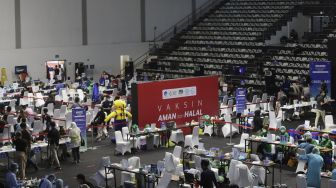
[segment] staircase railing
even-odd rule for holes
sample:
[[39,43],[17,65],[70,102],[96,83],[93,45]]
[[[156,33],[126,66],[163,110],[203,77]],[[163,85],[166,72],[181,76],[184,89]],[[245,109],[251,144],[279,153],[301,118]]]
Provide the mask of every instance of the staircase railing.
[[162,43],[167,41],[183,30],[192,25],[196,20],[200,18],[207,13],[207,12],[221,3],[227,1],[225,0],[209,0],[193,12],[188,15],[163,32],[152,40],[148,41],[149,43],[149,50],[137,58],[133,61],[134,65],[134,69],[138,68],[145,63],[150,56],[150,53],[154,51],[159,47],[158,43]]

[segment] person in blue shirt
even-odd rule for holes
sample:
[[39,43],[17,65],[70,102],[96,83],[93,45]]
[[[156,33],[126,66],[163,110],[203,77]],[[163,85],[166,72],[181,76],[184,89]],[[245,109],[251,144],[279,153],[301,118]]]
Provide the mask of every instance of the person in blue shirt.
[[6,174],[6,187],[9,188],[18,188],[22,186],[22,183],[20,183],[17,181],[16,174],[18,171],[19,167],[17,163],[12,163],[9,170]]
[[314,147],[311,154],[301,155],[299,156],[299,160],[306,160],[308,165],[307,174],[306,172],[307,180],[307,186],[310,187],[320,188],[321,186],[321,169],[323,165],[323,159],[320,155],[319,149],[315,147]]
[[332,174],[331,178],[332,180],[336,180],[336,168],[332,170]]
[[301,143],[298,147],[299,148],[301,148],[305,150],[306,151],[306,155],[307,154],[311,153],[314,147],[315,147],[312,143],[312,138],[308,138],[307,137],[306,142]]

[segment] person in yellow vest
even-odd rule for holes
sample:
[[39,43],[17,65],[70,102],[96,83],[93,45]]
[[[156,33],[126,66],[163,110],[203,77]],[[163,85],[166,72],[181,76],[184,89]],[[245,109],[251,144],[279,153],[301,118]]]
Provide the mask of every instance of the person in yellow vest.
[[127,120],[131,118],[132,118],[132,114],[126,110],[126,102],[122,100],[115,100],[113,106],[115,110],[110,113],[105,119],[105,121],[106,123],[110,121],[113,117],[114,121],[113,122],[115,131],[121,131],[123,126],[124,128],[127,124]]

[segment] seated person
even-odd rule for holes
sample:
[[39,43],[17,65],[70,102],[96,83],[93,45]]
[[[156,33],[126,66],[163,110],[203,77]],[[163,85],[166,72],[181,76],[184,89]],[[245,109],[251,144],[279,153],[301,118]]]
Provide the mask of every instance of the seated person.
[[325,133],[325,134],[322,135],[322,139],[319,145],[320,147],[332,149],[332,144],[330,138],[329,140],[329,135]]
[[21,185],[17,180],[16,175],[17,171],[18,173],[19,167],[17,163],[12,163],[9,170],[6,174],[6,180],[5,178],[6,183],[6,187],[13,188],[18,188],[22,187],[22,183]]
[[201,166],[203,171],[202,171],[199,183],[199,185],[203,187],[204,188],[211,188],[215,187],[213,186],[214,184],[216,188],[217,186],[218,188],[217,178],[216,180],[215,173],[210,169],[209,165],[209,161],[207,160],[202,160],[201,162]]
[[[263,142],[260,144],[259,145],[257,149],[257,152],[262,154],[263,158],[267,158],[266,157],[270,158],[272,155],[271,153],[272,149],[270,144]],[[266,137],[269,133],[268,129],[268,125],[264,125],[262,129],[257,135],[257,136]]]
[[306,140],[310,138],[312,139],[312,144],[316,146],[318,145],[316,140],[312,138],[312,134],[310,132],[306,132],[303,136],[304,139]]
[[301,148],[305,150],[306,151],[306,155],[307,154],[311,153],[313,149],[313,148],[316,146],[312,144],[312,138],[308,138],[307,137],[306,142],[302,143],[297,147],[300,148]]
[[282,126],[281,126],[279,130],[280,130],[280,132],[277,136],[277,140],[280,140],[281,141],[282,136],[284,140],[282,141],[284,142],[288,142],[289,140],[289,135],[286,131],[286,127]]
[[336,169],[335,167],[332,171],[332,175],[331,178],[332,180],[336,180]]

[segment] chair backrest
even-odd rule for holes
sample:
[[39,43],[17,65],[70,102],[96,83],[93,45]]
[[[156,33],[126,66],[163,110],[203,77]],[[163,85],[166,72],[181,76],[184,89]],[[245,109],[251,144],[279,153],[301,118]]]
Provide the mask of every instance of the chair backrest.
[[239,179],[238,175],[238,171],[236,166],[239,164],[242,164],[242,162],[234,159],[232,159],[230,163],[229,170],[227,174],[228,179],[229,177],[230,183],[231,184],[235,184],[239,183],[236,181]]
[[223,98],[222,102],[225,106],[227,104],[228,100],[228,96],[226,94]]
[[330,179],[328,182],[328,188],[335,188],[336,186],[336,180],[334,180]]
[[55,109],[54,112],[54,116],[52,117],[56,118],[60,118],[60,109]]
[[43,125],[41,120],[34,120],[33,134],[34,133],[38,133],[42,131],[43,131]]
[[128,164],[131,169],[139,169],[141,166],[140,162],[140,158],[136,156],[132,156],[134,157],[130,157],[128,160]]
[[310,127],[310,120],[305,120],[304,124],[306,128],[307,127]]
[[66,111],[67,110],[67,106],[65,105],[61,105],[60,112],[60,117],[65,117]]
[[14,112],[15,110],[15,106],[16,100],[14,99],[10,101],[9,105],[11,108],[11,112]]
[[179,158],[181,158],[182,148],[181,146],[175,146],[173,152],[174,157],[181,159]]
[[240,144],[246,145],[245,144],[245,140],[249,138],[249,134],[248,133],[244,133],[241,135]]
[[278,127],[277,128],[277,123],[275,115],[275,112],[273,111],[269,111],[269,119],[270,125],[269,123],[269,128],[273,129],[277,129]]
[[156,123],[151,123],[151,130],[154,131],[156,130]]
[[10,124],[14,125],[14,115],[8,115],[7,118],[7,123]]
[[115,131],[116,144],[117,143],[123,142],[123,140],[122,133],[119,131]]
[[252,103],[256,103],[257,97],[257,95],[253,95],[252,102]]
[[54,108],[54,104],[53,103],[49,103],[47,106],[48,112],[49,115],[53,115]]
[[101,162],[100,165],[99,170],[104,169],[105,166],[110,166],[111,162],[110,157],[109,156],[105,156],[101,158]]
[[70,112],[67,112],[65,117],[66,119],[66,128],[67,130],[70,126],[72,122],[72,111],[68,111]]
[[196,155],[194,157],[195,165],[195,169],[199,170],[200,172],[202,169],[201,164],[201,160],[202,160],[200,156]]
[[164,172],[161,178],[160,178],[156,187],[159,188],[167,188],[171,180],[172,174],[167,172]]
[[199,126],[195,126],[193,129],[192,135],[194,139],[194,136],[196,138],[197,137],[198,139],[199,133]]
[[127,127],[122,127],[122,135],[124,140],[125,140],[129,137],[128,133],[129,135],[129,128]]
[[262,96],[261,100],[263,101],[261,102],[267,102],[267,93],[263,93]]
[[258,155],[256,154],[250,154],[250,157],[252,161],[260,161],[260,159]]
[[253,178],[252,174],[249,170],[247,166],[248,165],[243,164],[239,164],[235,167],[237,167],[239,174],[238,172],[239,176],[239,180],[238,183],[239,187],[246,187],[251,186],[253,182]]
[[307,188],[307,183],[305,175],[299,174],[298,176],[297,174],[296,181],[296,188]]
[[172,173],[175,172],[176,168],[176,166],[174,162],[174,158],[173,154],[172,154],[168,152],[166,152],[165,155],[165,171],[168,172]]
[[325,119],[326,128],[330,126],[333,126],[334,125],[333,120],[333,115],[327,115],[326,114]]

